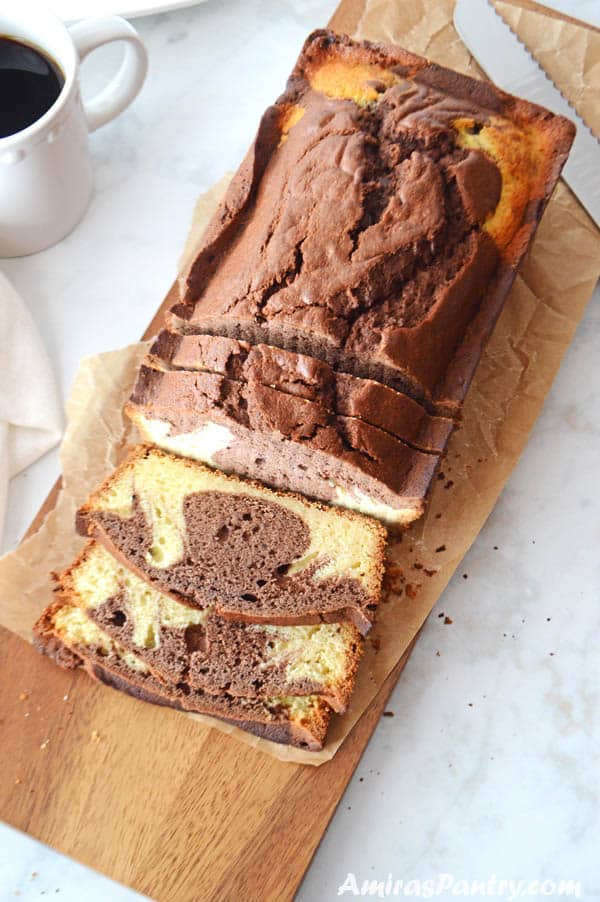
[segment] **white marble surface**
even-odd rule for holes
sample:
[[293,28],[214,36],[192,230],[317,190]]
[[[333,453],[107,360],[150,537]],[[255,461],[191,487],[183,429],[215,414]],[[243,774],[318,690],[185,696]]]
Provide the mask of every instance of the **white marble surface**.
[[[350,871],[361,879],[432,880],[445,873],[461,879],[581,880],[583,899],[600,897],[599,815],[600,669],[595,645],[600,626],[599,503],[600,317],[596,296],[570,349],[527,448],[495,510],[428,623],[388,707],[396,716],[383,718],[338,809],[298,895],[302,902],[333,899]],[[98,191],[83,223],[62,245],[33,257],[0,263],[26,300],[44,334],[65,396],[80,356],[137,339],[172,279],[195,196],[237,164],[251,137],[259,114],[280,87],[306,32],[328,20],[334,0],[211,0],[202,6],[136,21],[150,49],[150,79],[132,110],[92,137]],[[51,895],[69,902],[125,902],[140,897],[4,826],[0,830],[0,900]],[[5,548],[17,542],[58,470],[53,453],[12,482]],[[88,83],[97,83],[119,56],[108,50],[84,71]],[[591,17],[598,4],[571,0],[571,14]],[[452,616],[452,626],[434,615],[442,610]]]

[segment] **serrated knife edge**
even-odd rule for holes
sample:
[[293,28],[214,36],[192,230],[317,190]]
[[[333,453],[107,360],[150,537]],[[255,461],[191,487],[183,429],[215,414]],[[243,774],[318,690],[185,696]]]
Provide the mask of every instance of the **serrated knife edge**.
[[597,142],[600,148],[600,139],[594,132],[592,128],[582,115],[578,111],[572,101],[567,97],[559,86],[539,62],[532,51],[510,24],[501,15],[490,0],[484,0],[493,12],[508,29],[537,68],[541,74],[550,84],[553,89],[558,92],[571,109],[573,116],[577,123],[587,129],[592,137]]

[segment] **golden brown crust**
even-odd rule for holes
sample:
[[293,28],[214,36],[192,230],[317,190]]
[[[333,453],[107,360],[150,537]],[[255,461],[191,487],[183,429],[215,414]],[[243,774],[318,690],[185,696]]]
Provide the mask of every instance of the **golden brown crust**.
[[59,601],[51,604],[43,611],[33,626],[33,645],[40,653],[49,657],[64,669],[75,669],[82,665],[80,656],[66,645],[56,634],[54,628],[54,618],[56,614],[64,605]]
[[[536,132],[544,149],[536,161],[531,161],[531,182],[526,193],[527,183],[520,183],[507,214],[512,220],[511,228],[502,233],[513,236],[502,246],[503,257],[513,263],[522,257],[531,233],[541,215],[541,209],[531,207],[532,202],[538,201],[545,205],[548,199],[548,189],[556,180],[575,135],[575,126],[570,120],[552,113],[545,108],[506,92],[491,83],[478,80],[411,53],[398,46],[368,41],[356,42],[346,35],[338,35],[326,30],[317,30],[308,37],[290,80],[288,91],[296,89],[296,85],[310,83],[315,72],[328,63],[334,47],[337,56],[354,67],[376,64],[386,70],[390,69],[459,101],[468,101],[469,106],[492,118],[502,117],[527,132]],[[510,136],[499,133],[493,145],[499,159],[506,164],[506,173],[516,179],[524,162]]]

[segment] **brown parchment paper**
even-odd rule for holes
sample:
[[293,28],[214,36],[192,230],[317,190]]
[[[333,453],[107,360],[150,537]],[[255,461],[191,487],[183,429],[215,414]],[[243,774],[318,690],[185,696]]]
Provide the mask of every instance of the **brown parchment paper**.
[[[409,646],[489,514],[521,452],[600,273],[600,234],[564,185],[560,183],[543,218],[532,251],[521,272],[483,358],[465,404],[463,424],[453,438],[426,515],[390,547],[389,586],[375,627],[369,637],[353,700],[346,715],[334,718],[326,747],[317,753],[292,749],[253,737],[238,729],[199,715],[189,715],[283,760],[316,765],[330,759]],[[63,487],[56,506],[37,533],[0,561],[0,624],[29,641],[32,624],[51,599],[49,572],[66,566],[83,542],[73,532],[75,508],[120,459],[128,442],[136,440],[121,412],[146,344],[140,344],[83,360],[68,404],[69,423],[61,451]],[[368,0],[361,6],[358,36],[400,44],[444,64],[479,75],[451,25],[452,1],[399,3],[394,0]],[[555,77],[565,92],[587,109],[590,123],[595,113],[591,99],[600,89],[600,35],[526,11],[507,7],[512,23],[533,50],[539,44],[550,57],[568,56],[570,64],[556,63]],[[224,179],[199,200],[182,264],[184,268],[228,180]]]

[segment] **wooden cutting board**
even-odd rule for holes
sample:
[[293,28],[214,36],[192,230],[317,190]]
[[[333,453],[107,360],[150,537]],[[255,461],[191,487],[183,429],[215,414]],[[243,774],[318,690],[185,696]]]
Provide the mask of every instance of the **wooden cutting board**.
[[[0,657],[0,818],[65,853],[162,902],[243,898],[267,900],[291,900],[382,712],[389,695],[410,654],[412,645],[333,760],[317,768],[284,764],[175,712],[146,705],[94,684],[84,674],[62,672],[18,638],[3,630]],[[359,17],[360,2],[343,0],[330,24],[337,30],[353,33]],[[154,334],[170,301],[168,296],[143,337]],[[56,486],[32,525],[34,531],[56,499]]]

